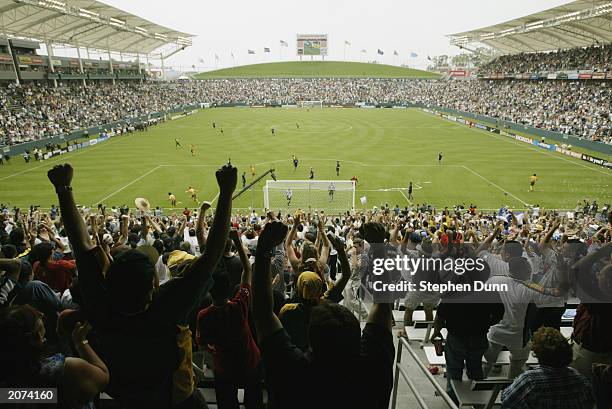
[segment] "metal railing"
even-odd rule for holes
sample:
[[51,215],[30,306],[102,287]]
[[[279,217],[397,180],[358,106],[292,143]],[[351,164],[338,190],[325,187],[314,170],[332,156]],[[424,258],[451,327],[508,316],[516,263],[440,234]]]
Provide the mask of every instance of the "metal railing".
[[402,352],[405,349],[410,354],[417,366],[431,383],[436,391],[437,395],[443,399],[450,409],[458,409],[458,407],[446,391],[436,380],[416,354],[411,347],[408,340],[402,337],[398,341],[397,356],[396,356],[394,380],[391,409],[396,409],[399,379],[399,375],[401,375],[411,390],[420,407],[423,409],[428,409],[427,403],[412,380],[407,374],[405,368],[401,366]]

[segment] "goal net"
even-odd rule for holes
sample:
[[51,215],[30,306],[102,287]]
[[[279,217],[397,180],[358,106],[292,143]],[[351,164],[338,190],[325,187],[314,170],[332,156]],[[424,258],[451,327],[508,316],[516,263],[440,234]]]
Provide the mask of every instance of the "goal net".
[[323,101],[298,101],[296,105],[300,108],[323,108]]
[[287,211],[300,209],[305,210],[321,210],[342,212],[354,209],[355,191],[355,185],[353,181],[337,180],[280,180],[274,181],[268,180],[264,188],[264,207],[274,211],[278,210]]

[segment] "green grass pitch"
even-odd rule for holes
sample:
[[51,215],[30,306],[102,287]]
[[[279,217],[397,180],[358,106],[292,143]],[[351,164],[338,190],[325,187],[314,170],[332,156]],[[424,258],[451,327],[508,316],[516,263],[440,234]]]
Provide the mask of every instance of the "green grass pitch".
[[324,77],[361,77],[384,78],[421,78],[426,79],[439,78],[440,74],[410,68],[381,64],[335,61],[293,61],[289,62],[264,63],[240,66],[200,73],[194,77],[197,79],[232,78],[289,78],[294,77],[301,78]]
[[[166,122],[147,131],[114,138],[104,143],[45,161],[25,164],[21,157],[13,157],[9,165],[0,166],[0,202],[25,207],[32,204],[48,207],[57,201],[45,172],[56,163],[69,162],[75,167],[74,189],[78,204],[94,206],[103,201],[107,206],[127,204],[133,206],[135,197],[145,197],[155,206],[169,207],[166,194],[172,191],[183,204],[194,208],[185,191],[191,184],[197,189],[200,200],[212,200],[218,192],[213,171],[230,158],[241,174],[245,170],[250,181],[250,165],[254,164],[258,175],[273,166],[279,179],[307,179],[309,167],[313,166],[316,179],[348,180],[354,175],[359,178],[355,204],[360,207],[358,198],[366,195],[369,207],[384,203],[403,206],[409,204],[403,191],[411,180],[415,185],[415,202],[446,206],[462,203],[492,209],[504,204],[518,209],[530,204],[559,209],[574,208],[578,199],[609,201],[612,196],[612,171],[499,136],[447,121],[416,109],[309,109],[221,108],[202,110],[188,117]],[[234,202],[236,208],[262,208],[264,180]],[[528,177],[535,172],[539,178],[535,193],[528,192]],[[300,159],[299,169],[294,173],[291,160],[292,153]],[[341,160],[341,173],[339,179],[335,174],[335,160]],[[437,155],[443,151],[443,164],[438,164]],[[179,138],[182,148],[175,148],[174,138]],[[195,157],[189,153],[191,143],[195,146]],[[270,131],[273,126],[278,131],[274,137]]]

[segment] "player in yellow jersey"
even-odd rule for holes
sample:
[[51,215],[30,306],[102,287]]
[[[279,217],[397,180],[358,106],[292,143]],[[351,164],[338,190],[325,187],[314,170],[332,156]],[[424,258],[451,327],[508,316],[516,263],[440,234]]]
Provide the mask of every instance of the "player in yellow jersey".
[[186,190],[186,193],[189,193],[190,197],[194,202],[198,203],[196,190],[192,186],[188,186],[190,187]]
[[531,192],[534,191],[534,186],[538,179],[535,173],[531,176],[530,177],[530,187],[529,191]]
[[253,165],[252,164],[250,168],[253,179],[254,178],[256,174],[255,166]]
[[195,145],[193,144],[191,144],[190,149],[191,155],[194,156],[195,156]]
[[176,206],[177,203],[176,196],[170,192],[168,194],[168,199],[170,202],[172,206]]

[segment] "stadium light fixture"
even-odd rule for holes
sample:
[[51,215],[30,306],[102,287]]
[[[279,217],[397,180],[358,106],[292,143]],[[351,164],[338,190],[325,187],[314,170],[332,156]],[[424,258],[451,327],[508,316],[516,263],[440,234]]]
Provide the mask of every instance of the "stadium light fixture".
[[57,10],[64,12],[66,11],[66,4],[63,2],[55,0],[40,0],[38,3],[41,7],[54,9]]
[[126,25],[126,23],[125,21],[114,18],[110,18],[109,21],[111,25],[114,25],[122,27]]
[[101,16],[97,13],[93,12],[86,9],[81,8],[77,11],[79,11],[79,15],[82,17],[89,18],[98,18]]

